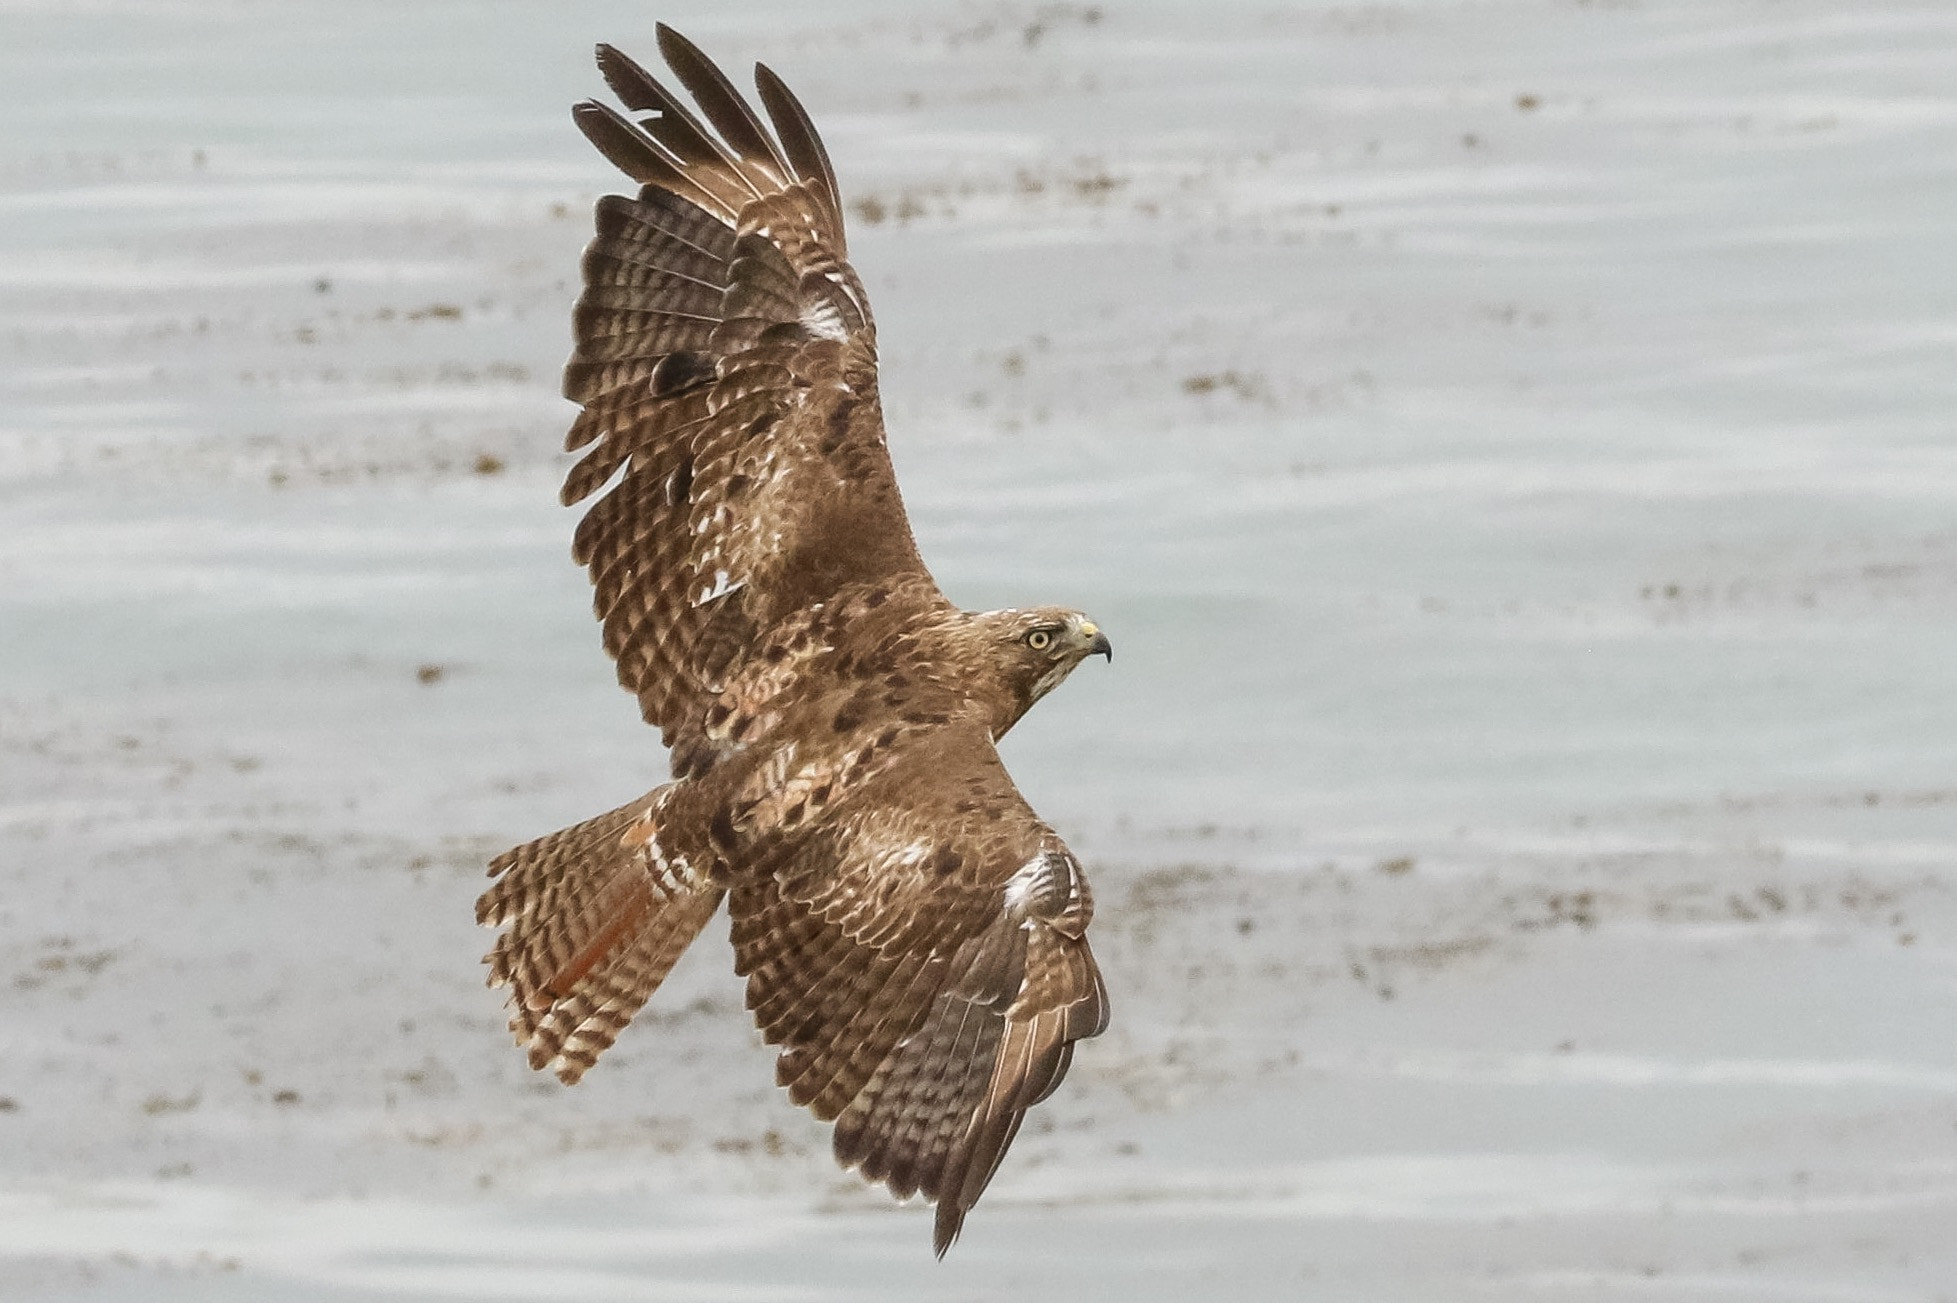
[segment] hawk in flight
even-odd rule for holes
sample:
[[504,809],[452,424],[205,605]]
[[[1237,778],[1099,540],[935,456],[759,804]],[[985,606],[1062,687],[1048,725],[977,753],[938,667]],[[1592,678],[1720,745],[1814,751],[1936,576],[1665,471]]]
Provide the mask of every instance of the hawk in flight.
[[596,496],[574,533],[618,676],[670,749],[672,780],[629,804],[497,856],[477,919],[502,931],[488,957],[490,984],[510,987],[511,1028],[532,1064],[574,1084],[611,1044],[726,899],[738,974],[789,1098],[833,1124],[836,1159],[901,1196],[936,1201],[935,1251],[945,1253],[1025,1117],[1064,1077],[1075,1042],[1105,1029],[1108,998],[1084,935],[1093,905],[1079,862],[1015,789],[994,746],[1032,704],[1110,642],[1081,612],[1047,607],[967,613],[944,598],[916,551],[884,441],[871,310],[846,255],[841,203],[829,158],[802,105],[766,66],[755,77],[769,125],[697,47],[661,25],[658,46],[692,107],[624,54],[600,45],[597,64],[629,116],[595,101],[574,108],[577,125],[641,189],[599,200],[563,391],[582,406],[566,446],[584,452],[561,491],[566,506]]

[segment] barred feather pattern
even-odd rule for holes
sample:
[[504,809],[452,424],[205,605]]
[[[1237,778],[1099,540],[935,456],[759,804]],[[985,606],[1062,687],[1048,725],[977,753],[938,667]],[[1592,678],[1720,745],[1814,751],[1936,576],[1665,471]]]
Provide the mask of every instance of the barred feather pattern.
[[505,929],[487,956],[490,985],[512,988],[510,1029],[534,1068],[551,1067],[567,1085],[578,1081],[636,1014],[715,911],[724,893],[698,856],[668,851],[660,837],[670,786],[636,802],[505,852],[489,865],[496,882],[477,902],[477,922]]
[[[902,761],[821,809],[810,836],[782,835],[735,884],[731,898],[737,969],[748,978],[748,1004],[767,1042],[782,1046],[776,1076],[794,1101],[835,1122],[835,1157],[903,1198],[919,1192],[939,1204],[933,1244],[941,1256],[990,1181],[1026,1110],[1047,1096],[1065,1073],[1074,1041],[1100,1033],[1108,1019],[1105,989],[1083,936],[1093,905],[1077,861],[1014,791],[988,740],[955,727],[919,731],[896,742]],[[922,771],[935,775],[928,794],[907,783],[903,803],[884,800],[888,788]]]
[[875,328],[860,281],[846,260],[840,206],[827,157],[799,105],[771,75],[760,78],[773,134],[712,64],[684,39],[661,27],[660,49],[698,103],[699,114],[621,52],[600,46],[600,69],[628,109],[657,111],[638,122],[594,101],[578,106],[576,120],[605,155],[644,185],[638,196],[601,199],[574,320],[577,346],[565,373],[564,393],[584,406],[565,443],[584,452],[561,494],[567,505],[598,496],[577,530],[573,556],[591,572],[596,610],[620,678],[673,750],[677,778],[700,773],[721,754],[701,738],[699,718],[761,634],[845,584],[924,576],[885,447],[876,383]]
[[833,1124],[836,1158],[897,1193],[936,1201],[935,1249],[942,1256],[990,1181],[1026,1113],[1065,1076],[1075,1043],[1105,1028],[1108,998],[1084,936],[1093,905],[1078,862],[1014,789],[993,745],[1040,696],[1107,641],[1081,613],[1048,608],[972,613],[953,608],[919,559],[887,452],[877,389],[875,324],[846,252],[834,169],[802,106],[765,67],[755,72],[765,119],[697,49],[662,25],[659,47],[689,101],[611,47],[599,47],[599,66],[626,113],[589,101],[573,111],[589,140],[641,188],[599,200],[563,391],[582,406],[565,444],[580,455],[561,491],[564,504],[589,503],[573,537],[619,678],[669,745],[674,780],[637,801],[497,856],[477,919],[502,931],[486,959],[491,984],[510,988],[510,1028],[532,1064],[574,1084],[612,1044],[727,897],[737,968],[789,1099]]

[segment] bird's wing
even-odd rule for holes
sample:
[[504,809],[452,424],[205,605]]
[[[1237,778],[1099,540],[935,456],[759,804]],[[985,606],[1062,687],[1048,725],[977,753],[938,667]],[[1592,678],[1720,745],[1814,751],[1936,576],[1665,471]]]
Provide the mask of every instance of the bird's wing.
[[586,451],[562,489],[567,506],[610,486],[589,508],[575,533],[574,556],[589,569],[607,648],[648,722],[662,727],[680,777],[697,761],[700,716],[761,635],[785,615],[821,603],[846,584],[931,583],[912,538],[886,447],[877,389],[874,327],[861,283],[846,259],[840,199],[827,154],[801,106],[773,74],[757,66],[757,85],[773,131],[697,48],[662,24],[658,45],[697,112],[622,53],[600,45],[599,68],[634,120],[596,101],[577,105],[574,117],[595,146],[643,186],[637,197],[607,196],[596,207],[597,234],[584,256],[584,291],[575,310],[576,351],[565,372],[565,394],[583,405],[565,446]]
[[795,1101],[835,1124],[835,1156],[903,1198],[919,1191],[938,1204],[934,1244],[941,1256],[988,1183],[1028,1108],[1048,1096],[1067,1070],[1075,1041],[1103,1031],[1109,1013],[1104,985],[1083,935],[1093,908],[1078,861],[1017,793],[982,726],[957,724],[880,736],[881,747],[849,750],[836,764],[843,772],[772,775],[744,818],[756,852],[730,893],[737,969],[748,978],[748,1003],[766,1040],[781,1047],[776,1076]]

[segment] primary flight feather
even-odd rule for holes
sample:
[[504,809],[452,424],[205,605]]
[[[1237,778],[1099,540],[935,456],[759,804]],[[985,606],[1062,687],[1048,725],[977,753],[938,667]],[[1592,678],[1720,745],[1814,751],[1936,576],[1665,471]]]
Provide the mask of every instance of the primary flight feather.
[[966,613],[944,598],[917,553],[888,455],[877,391],[875,329],[862,285],[846,258],[841,201],[828,155],[802,106],[771,71],[755,68],[764,119],[696,47],[662,24],[657,44],[693,107],[620,51],[599,46],[598,67],[629,116],[594,101],[575,107],[577,125],[641,189],[599,200],[564,389],[581,407],[566,448],[584,452],[562,490],[567,506],[597,495],[574,534],[619,678],[670,748],[672,781],[620,808],[497,856],[477,919],[502,931],[488,957],[491,984],[510,986],[511,1027],[532,1063],[574,1084],[612,1043],[722,903],[729,902],[736,967],[789,1098],[834,1124],[836,1158],[903,1197],[919,1192],[937,1204],[934,1246],[942,1256],[991,1178],[1027,1111],[1060,1083],[1076,1042],[1105,1029],[1108,998],[1084,936],[1093,903],[1078,861],[1012,786],[994,743],[1087,655],[1111,653],[1107,637],[1081,613],[1049,607]]

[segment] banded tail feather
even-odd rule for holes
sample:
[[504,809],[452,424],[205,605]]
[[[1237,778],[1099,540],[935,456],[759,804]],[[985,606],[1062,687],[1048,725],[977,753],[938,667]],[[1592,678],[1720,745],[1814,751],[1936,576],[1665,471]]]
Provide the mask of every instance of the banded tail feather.
[[506,929],[486,956],[491,986],[509,986],[510,1029],[535,1069],[551,1067],[566,1085],[577,1082],[625,1028],[715,912],[723,894],[701,859],[662,842],[662,816],[673,788],[669,785],[625,806],[514,848],[493,860],[488,871],[498,880],[477,902],[478,923]]

